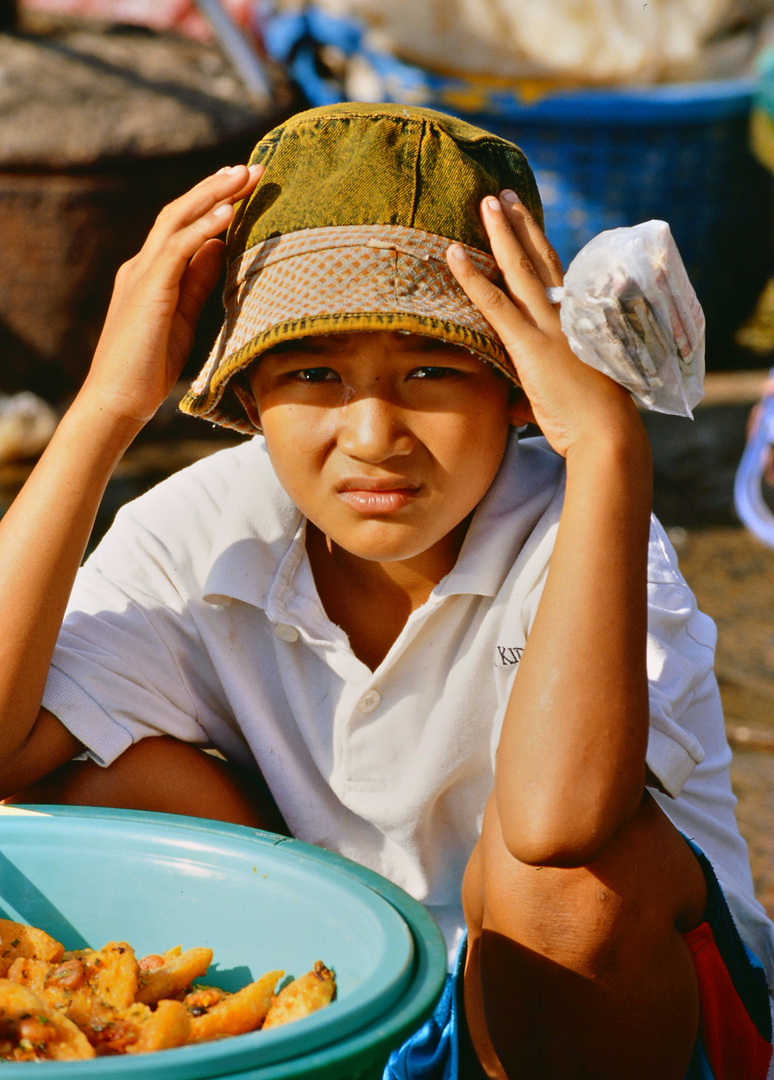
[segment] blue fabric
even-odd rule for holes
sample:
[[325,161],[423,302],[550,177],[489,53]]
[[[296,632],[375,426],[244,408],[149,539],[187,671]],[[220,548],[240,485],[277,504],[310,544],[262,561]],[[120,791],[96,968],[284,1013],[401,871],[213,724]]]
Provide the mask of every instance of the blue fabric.
[[347,56],[359,51],[362,32],[358,24],[350,20],[335,17],[313,8],[300,12],[283,12],[266,18],[263,27],[264,44],[269,56],[283,64],[301,89],[312,106],[330,105],[344,100],[344,91],[337,81],[322,74],[317,61],[317,48],[320,43],[336,46]]
[[443,993],[433,1014],[403,1045],[391,1054],[383,1074],[383,1080],[455,1080],[458,1074],[458,1018],[456,1004],[455,975],[447,975]]
[[319,45],[333,46],[347,56],[358,54],[365,57],[385,85],[384,101],[394,100],[388,90],[390,83],[401,88],[398,100],[420,100],[430,105],[432,96],[428,80],[432,77],[421,68],[404,62],[389,54],[368,49],[363,43],[363,27],[353,18],[333,16],[312,6],[300,12],[280,12],[267,14],[261,23],[264,45],[269,56],[285,66],[312,106],[325,106],[346,100],[345,87],[332,75],[326,75],[318,61]]
[[715,1075],[710,1065],[701,1039],[697,1038],[692,1057],[685,1080],[716,1080]]
[[[459,946],[453,970],[447,977],[441,997],[432,1016],[400,1047],[391,1054],[383,1073],[383,1080],[457,1080],[460,1074],[460,1043],[462,1038],[469,1039],[466,1026],[461,1030],[460,1019],[465,1026],[462,998],[463,979],[468,938],[464,937]],[[466,1076],[463,1080],[477,1080],[472,1076]],[[482,1070],[481,1077],[485,1080]]]

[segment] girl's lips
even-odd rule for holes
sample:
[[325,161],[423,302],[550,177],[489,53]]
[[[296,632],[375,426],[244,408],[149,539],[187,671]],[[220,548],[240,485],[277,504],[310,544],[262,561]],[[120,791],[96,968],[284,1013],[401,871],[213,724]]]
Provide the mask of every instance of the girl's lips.
[[351,508],[362,513],[378,514],[391,513],[408,506],[418,495],[419,487],[408,484],[404,481],[402,486],[397,486],[395,482],[361,481],[345,481],[338,493],[338,497]]

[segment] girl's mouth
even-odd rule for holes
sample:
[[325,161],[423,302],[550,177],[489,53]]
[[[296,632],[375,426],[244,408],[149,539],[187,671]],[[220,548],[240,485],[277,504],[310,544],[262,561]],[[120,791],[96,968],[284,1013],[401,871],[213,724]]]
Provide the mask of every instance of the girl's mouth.
[[420,486],[403,478],[388,479],[358,478],[353,477],[345,481],[339,486],[338,497],[351,508],[361,513],[372,514],[386,514],[395,512],[407,506],[417,498]]
[[347,489],[339,493],[339,498],[354,510],[364,513],[375,514],[391,513],[404,508],[416,499],[417,493],[416,489],[399,489],[381,490],[359,489]]

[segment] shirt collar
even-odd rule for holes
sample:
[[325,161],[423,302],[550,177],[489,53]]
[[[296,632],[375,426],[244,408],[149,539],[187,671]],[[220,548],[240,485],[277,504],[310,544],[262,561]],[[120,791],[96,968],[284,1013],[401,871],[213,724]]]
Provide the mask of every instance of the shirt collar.
[[247,447],[234,481],[224,504],[214,536],[209,569],[203,590],[204,599],[216,603],[225,598],[231,598],[264,608],[279,567],[298,533],[303,516],[281,486],[274,472],[262,436],[256,436]]
[[527,539],[531,536],[563,483],[565,461],[552,451],[543,437],[520,441],[514,431],[510,436],[500,468],[492,484],[476,509],[455,566],[434,591],[435,596],[470,594],[493,597],[500,591]]

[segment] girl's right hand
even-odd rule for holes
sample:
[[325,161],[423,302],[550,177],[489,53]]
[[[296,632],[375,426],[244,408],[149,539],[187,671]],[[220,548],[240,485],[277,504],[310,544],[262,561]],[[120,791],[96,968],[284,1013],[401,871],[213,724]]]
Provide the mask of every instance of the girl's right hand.
[[220,276],[225,254],[225,243],[217,237],[228,226],[234,214],[233,204],[251,193],[263,170],[261,166],[235,166],[220,170],[162,209],[140,252],[120,268],[104,326],[91,367],[79,397],[108,419],[139,429],[154,415],[179,377],[192,345],[195,327],[204,303]]
[[546,287],[560,285],[563,278],[558,258],[534,218],[513,192],[502,192],[499,198],[490,195],[482,201],[481,213],[494,255],[503,276],[505,287],[501,289],[478,271],[459,243],[449,247],[448,264],[464,291],[498,334],[512,362],[526,398],[520,416],[512,412],[514,422],[536,422],[554,450],[567,459],[580,447],[591,446],[595,441],[615,436],[627,440],[635,430],[638,438],[644,438],[644,430],[630,393],[607,376],[585,364],[574,354],[562,330],[558,308],[547,298]]

